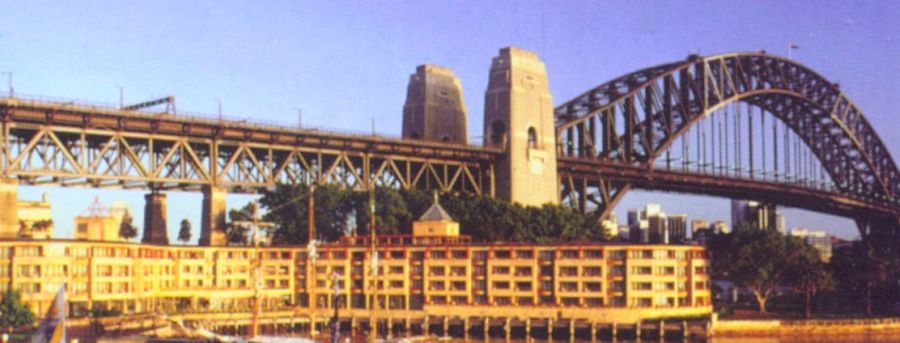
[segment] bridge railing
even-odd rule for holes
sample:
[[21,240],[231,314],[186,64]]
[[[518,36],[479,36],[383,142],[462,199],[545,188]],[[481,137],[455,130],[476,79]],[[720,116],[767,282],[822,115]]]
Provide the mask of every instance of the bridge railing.
[[[86,101],[78,99],[55,97],[40,95],[16,93],[12,98],[9,94],[0,95],[0,100],[10,101],[38,106],[59,106],[58,109],[64,109],[68,106],[72,106],[82,110],[92,110],[125,115],[134,115],[149,118],[164,118],[184,120],[203,123],[210,125],[236,126],[261,130],[291,133],[316,133],[328,135],[336,135],[351,138],[361,138],[377,140],[394,141],[404,140],[401,136],[394,134],[379,133],[317,125],[300,125],[268,119],[262,119],[251,116],[220,115],[193,111],[178,111],[170,112],[148,109],[124,110],[115,104],[103,102]],[[441,142],[433,142],[442,146],[454,145],[478,149],[484,148],[483,144],[475,144],[469,143],[465,145]]]

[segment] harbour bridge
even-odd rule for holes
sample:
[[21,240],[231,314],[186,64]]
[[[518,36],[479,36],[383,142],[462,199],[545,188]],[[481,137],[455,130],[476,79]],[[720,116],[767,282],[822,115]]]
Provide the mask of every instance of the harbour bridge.
[[[171,190],[200,191],[204,193],[201,245],[224,245],[225,193],[254,192],[279,184],[335,184],[362,191],[377,186],[482,194],[533,205],[554,201],[603,218],[630,189],[658,190],[756,200],[848,217],[856,221],[862,233],[895,236],[900,225],[900,174],[887,148],[857,106],[842,93],[839,86],[795,61],[763,53],[733,53],[705,57],[697,56],[629,73],[591,89],[553,109],[543,64],[532,52],[507,47],[493,60],[485,108],[485,144],[469,146],[465,138],[453,140],[435,133],[448,126],[446,120],[436,120],[454,101],[451,72],[432,69],[451,82],[430,82],[435,75],[425,67],[412,76],[404,116],[404,139],[344,133],[175,114],[173,110],[155,111],[149,106],[174,103],[172,97],[133,106],[111,107],[10,96],[0,99],[0,167],[3,179],[0,189],[0,235],[13,238],[19,226],[14,211],[18,185],[82,186],[149,190],[145,211],[144,242],[166,244],[165,192]],[[421,119],[424,131],[407,130],[407,120]]]

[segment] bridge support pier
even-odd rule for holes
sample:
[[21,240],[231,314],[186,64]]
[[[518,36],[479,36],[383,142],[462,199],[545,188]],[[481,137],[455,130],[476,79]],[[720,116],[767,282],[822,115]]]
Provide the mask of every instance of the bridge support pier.
[[226,201],[226,190],[222,188],[213,186],[203,186],[203,192],[202,223],[199,245],[204,246],[223,246],[227,245],[227,241],[225,233],[226,214],[227,210]]
[[144,222],[144,227],[143,236],[141,242],[144,243],[164,245],[168,245],[169,241],[167,233],[167,223],[166,194],[154,191],[145,195]]
[[18,179],[14,178],[2,178],[0,181],[0,238],[17,238],[20,225],[18,221],[18,208],[17,210],[18,200],[17,192],[18,184]]

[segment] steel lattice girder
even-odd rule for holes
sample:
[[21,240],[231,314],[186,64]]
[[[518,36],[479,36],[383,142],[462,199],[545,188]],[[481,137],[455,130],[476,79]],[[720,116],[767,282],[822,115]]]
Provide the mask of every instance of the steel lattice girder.
[[358,190],[368,189],[375,185],[406,189],[430,189],[493,195],[493,164],[499,152],[486,149],[384,139],[372,136],[357,136],[272,128],[262,128],[221,121],[203,120],[167,115],[128,114],[74,106],[62,110],[54,103],[16,101],[0,105],[3,127],[1,164],[7,177],[17,177],[26,184],[48,184],[76,186],[169,189],[197,189],[205,184],[225,187],[234,192],[253,192],[279,182],[295,184],[302,183],[335,184]]

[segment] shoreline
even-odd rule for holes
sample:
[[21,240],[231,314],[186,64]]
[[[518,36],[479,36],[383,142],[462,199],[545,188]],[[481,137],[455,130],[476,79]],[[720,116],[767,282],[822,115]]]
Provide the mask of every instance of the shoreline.
[[777,319],[773,320],[718,320],[712,317],[712,337],[779,337],[783,336],[792,337],[803,335],[858,335],[875,334],[896,333],[900,332],[900,318],[847,319],[837,319],[781,320]]

